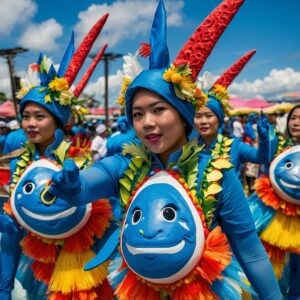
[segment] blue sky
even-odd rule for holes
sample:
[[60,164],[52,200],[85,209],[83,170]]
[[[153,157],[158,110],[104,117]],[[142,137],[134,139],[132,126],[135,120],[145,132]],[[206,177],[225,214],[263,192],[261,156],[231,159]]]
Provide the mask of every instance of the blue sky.
[[[74,30],[77,44],[97,18],[107,12],[111,13],[107,23],[93,50],[97,51],[104,42],[108,42],[109,46],[107,51],[121,54],[134,53],[141,41],[148,41],[149,33],[156,4],[156,0],[125,0],[121,1],[69,0],[0,0],[0,49],[11,48],[18,46],[27,48],[31,51],[17,56],[14,61],[16,73],[22,77],[28,64],[36,61],[40,51],[44,52],[53,59],[55,63],[59,62],[66,46],[72,30]],[[215,79],[238,58],[250,50],[254,49],[258,51],[229,89],[232,95],[247,99],[257,97],[270,99],[280,97],[283,93],[294,92],[300,92],[300,0],[294,0],[245,0],[245,2],[219,41],[200,74],[207,70],[209,83]],[[214,8],[219,4],[222,0],[165,0],[168,18],[168,43],[171,59],[175,57],[179,50],[195,29]],[[122,58],[110,63],[110,103],[114,102],[119,91],[122,78]],[[101,101],[103,97],[103,66],[101,62],[85,91]],[[7,66],[4,59],[0,57],[0,90],[10,93]],[[147,68],[147,61],[143,61],[143,66]]]

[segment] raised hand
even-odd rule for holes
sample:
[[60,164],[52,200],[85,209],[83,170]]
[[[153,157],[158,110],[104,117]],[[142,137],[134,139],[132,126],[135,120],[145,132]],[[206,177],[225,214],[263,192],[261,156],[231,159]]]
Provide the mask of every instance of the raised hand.
[[81,185],[79,173],[79,170],[73,160],[68,159],[64,162],[62,170],[53,174],[51,186],[49,188],[48,193],[55,196],[63,199],[69,202],[72,202],[71,197],[79,194],[81,190]]
[[267,116],[261,110],[261,115],[258,122],[257,126],[257,130],[260,140],[267,140],[269,135],[269,127],[270,125]]

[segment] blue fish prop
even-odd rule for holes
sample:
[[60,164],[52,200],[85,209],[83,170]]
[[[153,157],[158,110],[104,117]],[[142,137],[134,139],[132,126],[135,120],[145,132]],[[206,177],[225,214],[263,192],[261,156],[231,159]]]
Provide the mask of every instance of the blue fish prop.
[[19,223],[27,230],[33,232],[42,237],[54,239],[60,239],[68,237],[74,234],[84,227],[91,214],[92,207],[91,203],[79,207],[71,206],[64,200],[47,194],[47,188],[54,172],[61,170],[61,167],[52,161],[46,159],[42,159],[32,162],[24,172],[20,178],[11,196],[11,207],[14,215]]

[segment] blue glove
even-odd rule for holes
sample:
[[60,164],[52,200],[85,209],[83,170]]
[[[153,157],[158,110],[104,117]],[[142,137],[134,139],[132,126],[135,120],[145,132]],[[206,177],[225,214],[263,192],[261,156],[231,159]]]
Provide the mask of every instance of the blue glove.
[[64,162],[62,170],[53,174],[52,179],[52,183],[47,193],[58,197],[71,202],[72,197],[78,195],[81,191],[82,186],[80,181],[79,170],[73,160],[68,159]]
[[264,141],[268,140],[269,132],[269,122],[267,116],[262,112],[261,111],[261,116],[258,122],[257,126],[257,130],[259,137],[260,140],[264,140]]
[[0,232],[10,234],[8,235],[13,235],[20,232],[22,230],[18,224],[8,215],[7,214],[3,215],[1,213],[0,218]]

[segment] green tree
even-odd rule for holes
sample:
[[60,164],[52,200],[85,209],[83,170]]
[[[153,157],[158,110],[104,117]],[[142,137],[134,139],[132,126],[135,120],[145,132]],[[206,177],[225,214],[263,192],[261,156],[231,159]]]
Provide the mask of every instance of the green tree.
[[7,97],[5,93],[0,91],[0,103],[2,103],[6,101],[7,99]]

